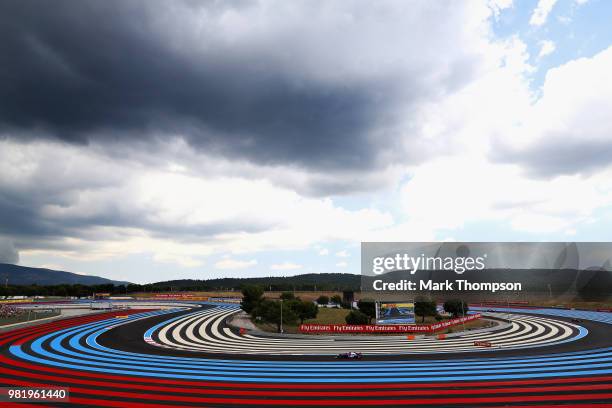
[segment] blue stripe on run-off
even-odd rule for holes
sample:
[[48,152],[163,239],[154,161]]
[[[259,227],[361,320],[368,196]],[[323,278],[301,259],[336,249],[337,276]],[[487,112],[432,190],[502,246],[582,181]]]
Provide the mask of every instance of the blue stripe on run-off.
[[10,350],[12,354],[19,358],[34,362],[68,369],[83,370],[110,374],[131,375],[146,377],[167,378],[212,381],[228,381],[253,383],[258,382],[289,383],[335,383],[339,382],[350,383],[358,383],[369,382],[373,383],[441,381],[518,379],[564,377],[596,375],[607,375],[612,374],[612,363],[606,364],[599,367],[582,368],[569,372],[564,370],[552,371],[543,371],[539,369],[528,369],[518,373],[509,373],[505,370],[499,370],[494,374],[482,374],[478,372],[467,374],[461,371],[455,372],[448,370],[437,373],[428,373],[424,375],[415,372],[412,376],[405,377],[403,373],[395,372],[391,378],[388,373],[381,377],[369,377],[367,373],[358,377],[345,375],[354,373],[345,373],[340,377],[332,376],[306,377],[297,372],[295,376],[281,375],[272,376],[270,372],[270,375],[262,376],[258,373],[250,373],[246,376],[237,375],[233,373],[226,373],[222,371],[208,372],[198,372],[198,374],[176,373],[168,373],[165,368],[161,372],[139,371],[130,370],[118,365],[113,367],[85,366],[78,364],[67,363],[42,359],[24,353],[20,346],[11,346]]

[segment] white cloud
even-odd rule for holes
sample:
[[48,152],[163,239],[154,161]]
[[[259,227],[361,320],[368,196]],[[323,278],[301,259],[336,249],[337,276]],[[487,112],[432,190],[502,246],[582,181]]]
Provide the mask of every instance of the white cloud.
[[489,0],[488,5],[491,9],[493,11],[493,15],[496,20],[500,17],[499,16],[503,10],[514,7],[513,6],[513,0]]
[[591,218],[595,210],[612,204],[612,172],[584,179],[577,176],[562,176],[551,180],[527,178],[519,166],[496,164],[477,157],[462,157],[451,159],[442,159],[419,168],[412,179],[405,184],[402,191],[402,200],[408,221],[434,231],[456,230],[475,222],[493,224],[499,227],[506,226],[519,232],[531,234],[558,232],[578,227]]
[[558,0],[539,0],[539,1],[531,16],[530,21],[530,25],[541,26],[546,23],[549,14],[557,1]]
[[[596,56],[573,61],[548,72],[540,99],[534,101],[521,72],[529,72],[530,67],[517,64],[518,69],[494,70],[490,78],[485,77],[451,98],[439,112],[452,112],[464,118],[455,129],[464,144],[461,153],[437,159],[416,168],[408,181],[404,183],[401,196],[406,219],[404,229],[416,228],[424,232],[432,230],[438,239],[441,231],[459,230],[469,223],[492,223],[526,234],[540,234],[578,230],[585,222],[589,222],[598,210],[612,205],[612,171],[607,153],[612,145],[612,128],[608,119],[612,106],[612,82],[608,79],[612,68],[612,47]],[[533,173],[545,174],[547,178],[533,177]]]
[[274,264],[270,267],[272,270],[283,271],[300,269],[303,267],[302,265],[290,262],[285,262],[278,264]]
[[534,69],[529,64],[525,44],[516,38],[499,47],[502,58],[511,63],[491,69],[478,80],[448,98],[441,104],[426,108],[431,121],[436,121],[432,137],[441,137],[451,129],[457,147],[454,153],[413,168],[401,190],[403,220],[391,228],[383,229],[382,240],[392,240],[392,236],[405,240],[416,234],[418,241],[429,235],[439,239],[455,234],[472,222],[513,230],[528,239],[544,234],[579,231],[585,223],[591,222],[599,210],[612,206],[612,137],[609,114],[612,110],[612,81],[608,78],[612,68],[612,47],[593,57],[573,61],[548,71],[538,100],[530,90],[528,76]]
[[[88,276],[88,274],[83,272],[74,271],[73,273],[75,273],[82,276]],[[56,269],[54,268],[48,268],[51,269]]]
[[[389,214],[369,208],[347,210],[334,204],[331,199],[304,197],[291,190],[273,184],[265,179],[254,180],[235,176],[212,175],[204,178],[185,172],[178,173],[121,160],[113,161],[100,152],[52,142],[22,143],[5,140],[0,142],[0,187],[2,191],[26,198],[36,213],[36,222],[52,226],[57,233],[69,223],[79,225],[79,229],[62,231],[68,235],[62,240],[54,240],[52,246],[40,245],[37,240],[24,238],[26,253],[42,252],[84,260],[96,260],[136,254],[151,254],[158,262],[173,262],[186,267],[200,266],[203,258],[213,254],[254,252],[266,250],[300,249],[329,240],[350,240],[372,229],[391,225],[393,221]],[[103,227],[98,226],[98,219],[112,223]],[[60,176],[72,173],[70,178]]]
[[572,22],[572,18],[568,16],[559,15],[558,17],[557,15],[557,20],[562,24],[567,25]]
[[612,70],[612,46],[592,57],[577,59],[552,69],[547,72],[541,91],[541,96],[515,123],[500,131],[496,142],[505,148],[499,148],[498,159],[523,165],[530,173],[543,177],[578,174],[586,176],[610,165],[609,157],[612,153],[612,124],[609,119],[609,114],[612,110],[612,82],[609,74]]
[[343,268],[347,267],[348,265],[348,263],[344,261],[343,261],[336,263],[336,267]]
[[555,51],[556,47],[554,42],[550,40],[542,40],[544,41],[540,41],[540,50],[538,56],[540,58],[551,54]]
[[215,263],[215,268],[218,269],[236,270],[249,268],[257,265],[257,261],[254,259],[246,261],[244,260],[239,260],[228,258],[219,261]]
[[324,248],[319,251],[319,255],[324,256],[328,255],[329,254],[329,250],[326,248]]
[[345,258],[350,256],[350,255],[347,250],[343,250],[335,253],[336,256],[339,257]]

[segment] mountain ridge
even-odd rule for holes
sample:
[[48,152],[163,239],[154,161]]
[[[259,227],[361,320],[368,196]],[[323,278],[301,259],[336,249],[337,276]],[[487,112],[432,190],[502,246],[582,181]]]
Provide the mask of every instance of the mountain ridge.
[[45,268],[30,267],[6,263],[0,263],[0,283],[11,285],[38,285],[42,286],[47,285],[76,284],[87,285],[98,285],[109,284],[120,285],[127,284],[130,282],[124,281],[117,281],[97,276],[85,275],[81,275],[76,273]]

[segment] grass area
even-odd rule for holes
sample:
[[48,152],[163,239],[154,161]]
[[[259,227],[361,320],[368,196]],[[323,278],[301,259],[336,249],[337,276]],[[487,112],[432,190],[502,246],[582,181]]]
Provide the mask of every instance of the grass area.
[[15,316],[0,318],[0,327],[6,325],[25,322],[37,320],[45,318],[52,317],[60,315],[60,311],[51,311],[47,312],[30,312],[32,313],[25,312]]
[[[346,324],[345,317],[351,311],[347,309],[327,308],[319,308],[317,318],[305,320],[304,323],[311,324]],[[271,332],[276,332],[277,328],[275,324],[261,323],[256,322],[256,326],[261,330]],[[298,321],[297,324],[291,325],[283,324],[283,328],[286,333],[299,333],[298,327],[300,326]]]
[[330,308],[319,308],[317,318],[313,319],[306,320],[305,323],[312,324],[346,324],[345,317],[349,314],[350,310],[346,309]]

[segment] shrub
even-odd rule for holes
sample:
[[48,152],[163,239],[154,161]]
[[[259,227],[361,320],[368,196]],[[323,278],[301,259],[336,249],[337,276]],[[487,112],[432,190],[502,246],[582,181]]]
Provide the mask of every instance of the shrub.
[[368,324],[370,320],[370,318],[365,314],[360,311],[356,310],[352,310],[345,318],[346,323],[349,324],[355,325]]
[[250,313],[255,309],[262,300],[263,294],[263,289],[259,286],[253,285],[249,285],[242,288],[243,299],[241,302],[241,307],[245,312]]
[[445,302],[444,305],[444,310],[448,313],[452,314],[454,318],[458,317],[460,315],[465,315],[468,310],[468,306],[466,302],[459,299],[453,299]]
[[294,300],[287,302],[289,307],[296,315],[300,321],[301,325],[307,319],[313,319],[317,317],[318,312],[318,308],[316,304],[312,302],[308,301]]
[[370,323],[371,319],[376,317],[376,305],[374,300],[366,299],[362,299],[358,301],[358,309],[367,316],[368,316],[368,323]]
[[295,296],[293,292],[283,292],[280,296],[281,299],[286,300],[291,300],[295,299]]
[[282,308],[282,324],[293,324],[298,318],[295,312],[290,308],[288,302],[282,302],[263,299],[252,311],[253,317],[261,317],[262,322],[276,324],[278,330],[280,333],[281,317],[281,306]]
[[435,301],[431,301],[422,299],[416,301],[414,310],[416,315],[422,316],[422,322],[424,322],[426,316],[435,316],[437,313],[437,305]]

